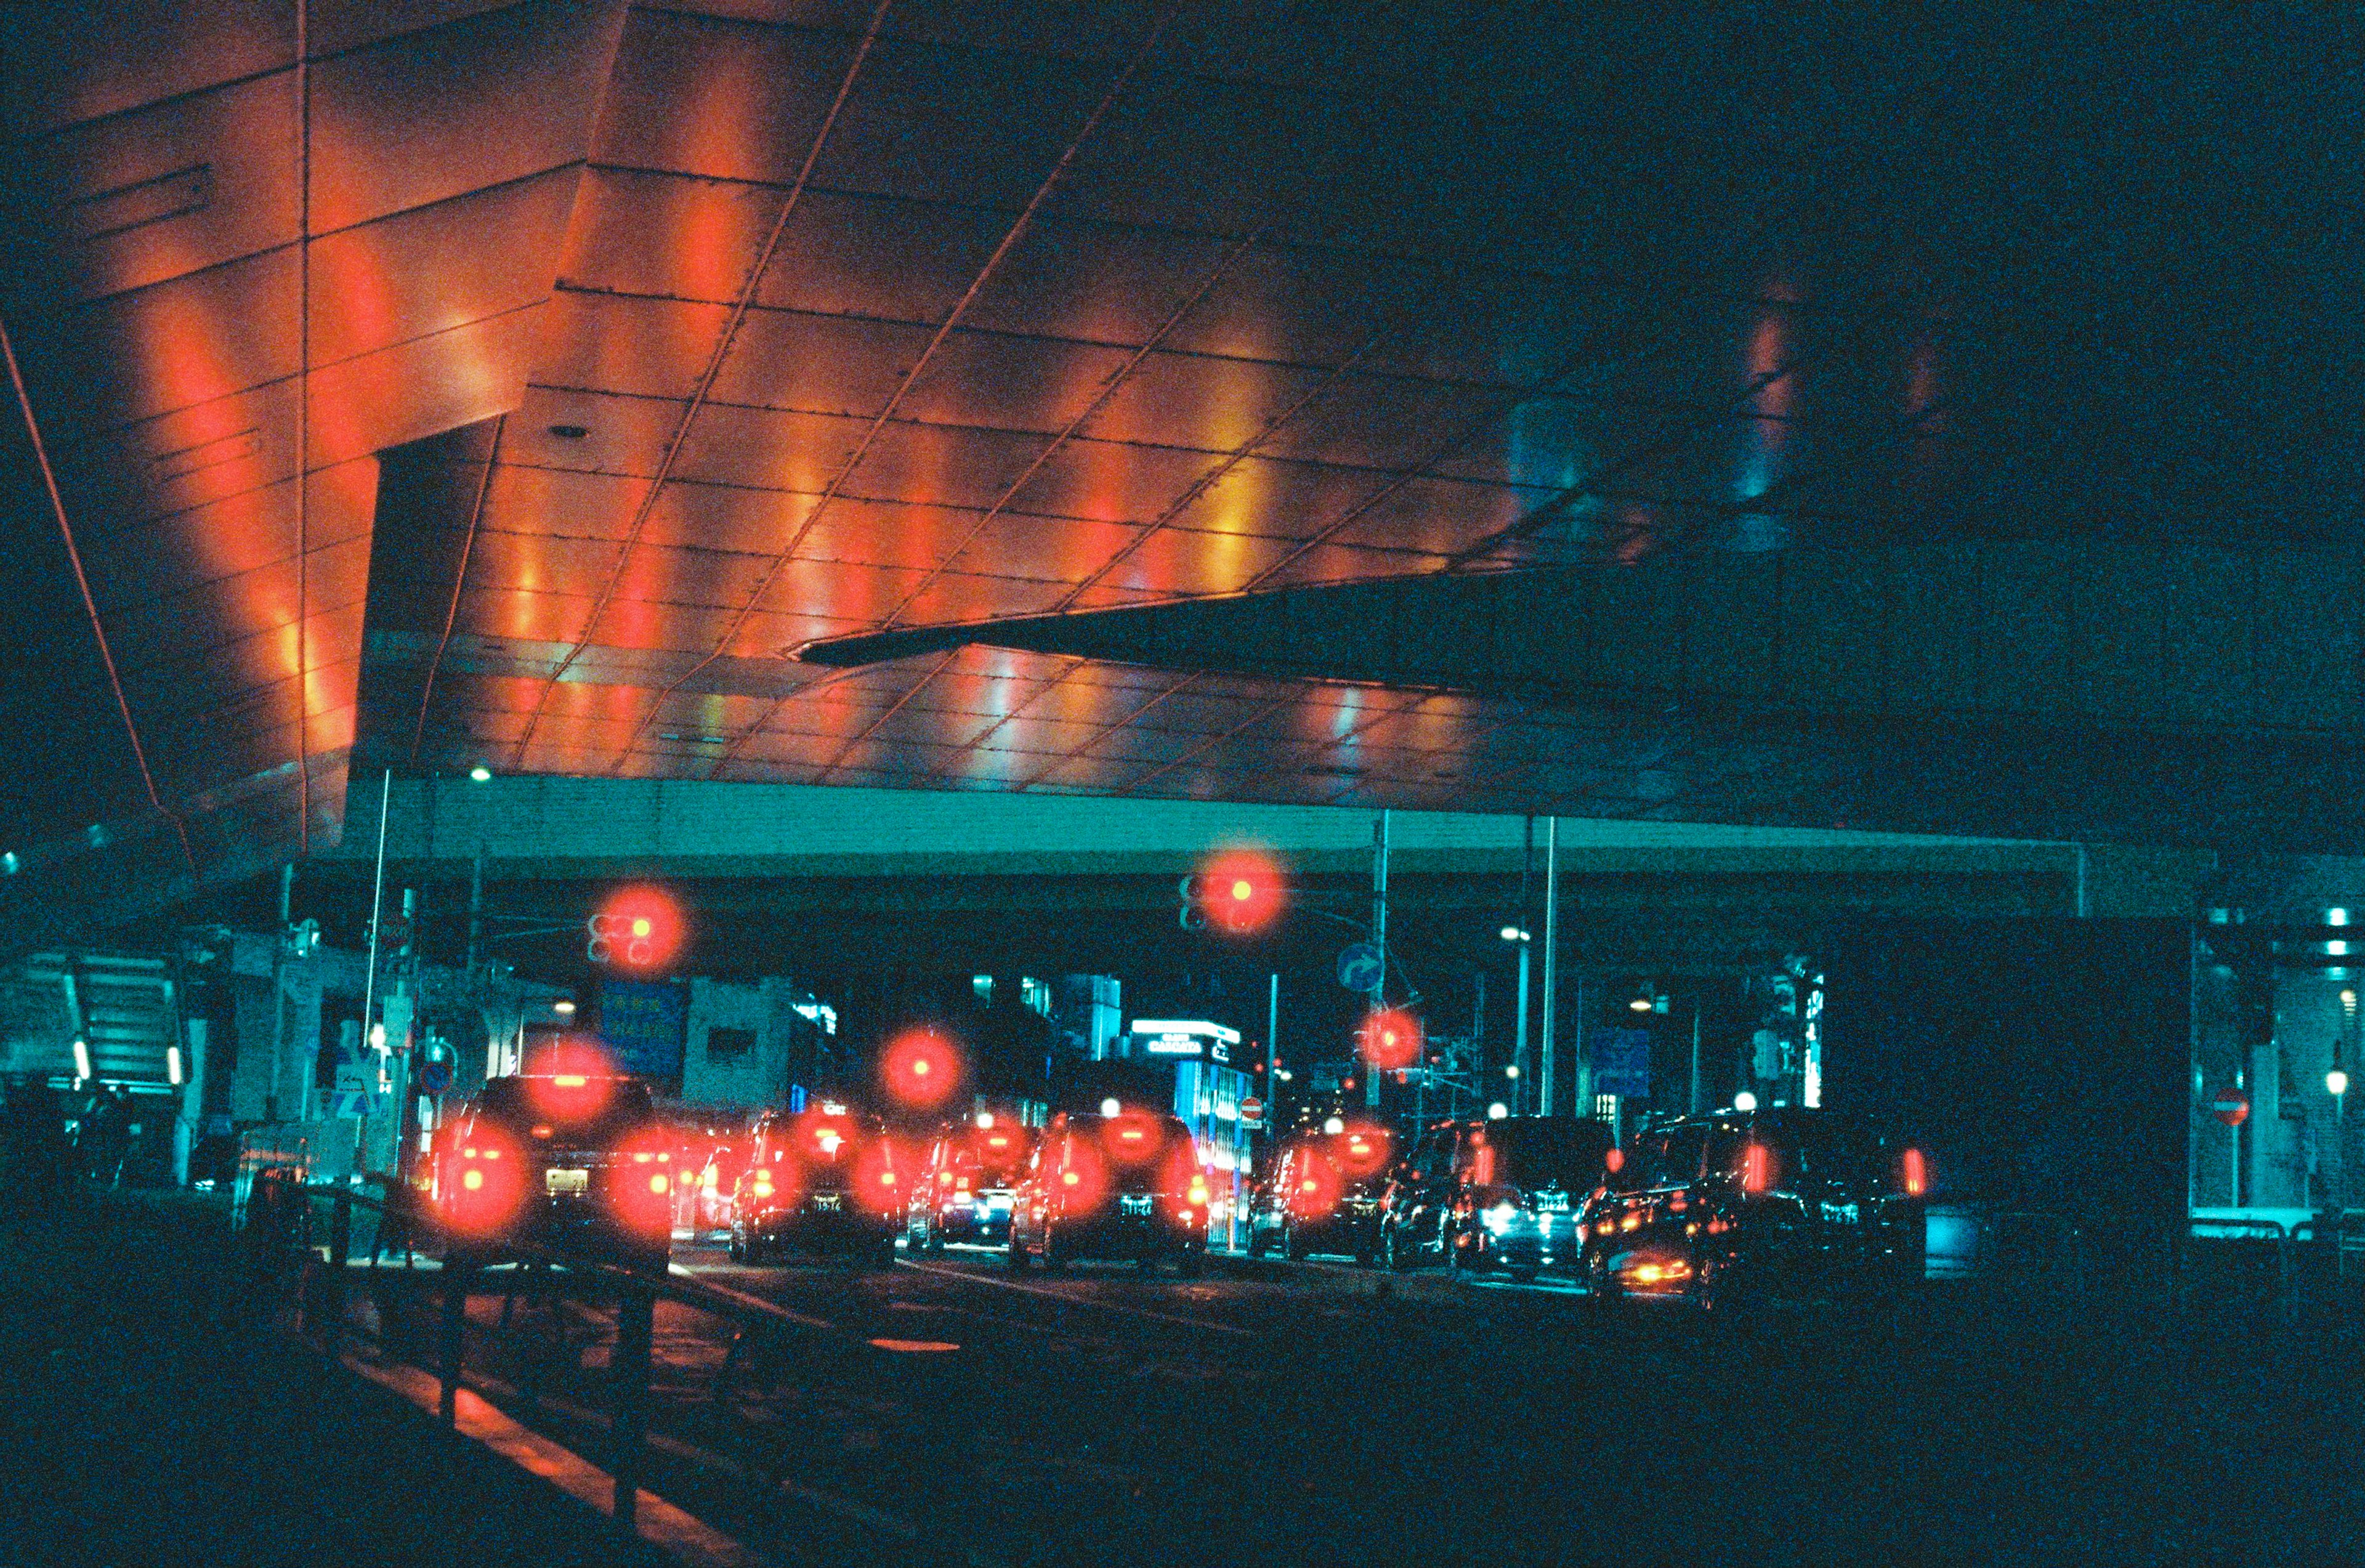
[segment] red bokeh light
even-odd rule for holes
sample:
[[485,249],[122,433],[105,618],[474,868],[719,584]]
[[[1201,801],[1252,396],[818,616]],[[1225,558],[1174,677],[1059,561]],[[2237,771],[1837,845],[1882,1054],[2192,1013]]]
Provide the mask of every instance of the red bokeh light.
[[1170,1194],[1186,1195],[1195,1184],[1203,1188],[1206,1185],[1207,1172],[1199,1161],[1195,1148],[1188,1140],[1178,1140],[1161,1167],[1160,1190]]
[[506,1232],[521,1206],[527,1172],[520,1145],[495,1124],[480,1123],[454,1151],[444,1169],[438,1196],[444,1224],[454,1233],[473,1239],[489,1238]]
[[1392,1135],[1383,1127],[1358,1125],[1348,1126],[1339,1134],[1330,1136],[1328,1156],[1343,1175],[1351,1179],[1362,1179],[1373,1175],[1384,1166],[1391,1156],[1393,1146]]
[[1199,905],[1210,926],[1236,935],[1256,934],[1269,927],[1282,913],[1285,901],[1285,879],[1281,866],[1271,855],[1260,849],[1243,847],[1223,850],[1208,857],[1199,868]]
[[917,1161],[909,1157],[893,1138],[881,1136],[864,1140],[854,1153],[850,1185],[856,1205],[874,1213],[891,1214],[902,1212],[907,1204]]
[[919,1028],[905,1031],[891,1040],[881,1053],[879,1070],[882,1089],[896,1103],[914,1110],[931,1110],[942,1105],[957,1092],[966,1076],[963,1055],[955,1042],[934,1029]]
[[1291,1217],[1303,1221],[1325,1218],[1336,1209],[1342,1196],[1343,1183],[1339,1170],[1318,1151],[1311,1149],[1297,1163],[1292,1183],[1284,1200]]
[[1103,1140],[1111,1158],[1122,1165],[1138,1165],[1149,1162],[1165,1150],[1164,1130],[1157,1117],[1139,1112],[1126,1112],[1107,1119],[1103,1125]]
[[1361,1034],[1361,1055],[1375,1068],[1384,1071],[1408,1068],[1420,1058],[1425,1038],[1420,1021],[1402,1007],[1377,1010],[1367,1016]]
[[588,922],[591,941],[588,950],[592,960],[629,973],[655,973],[667,969],[684,947],[689,925],[679,904],[667,890],[653,884],[633,884],[611,893]]
[[595,1040],[567,1036],[538,1050],[527,1066],[526,1094],[537,1115],[560,1125],[579,1125],[595,1119],[605,1111],[612,1097],[618,1068],[611,1055]]
[[679,1179],[671,1139],[662,1128],[650,1127],[618,1142],[615,1161],[608,1167],[607,1200],[618,1222],[635,1234],[653,1239],[670,1236],[674,1185]]
[[1068,1139],[1063,1160],[1055,1187],[1063,1213],[1081,1214],[1097,1210],[1106,1203],[1112,1190],[1111,1172],[1106,1156],[1087,1138]]

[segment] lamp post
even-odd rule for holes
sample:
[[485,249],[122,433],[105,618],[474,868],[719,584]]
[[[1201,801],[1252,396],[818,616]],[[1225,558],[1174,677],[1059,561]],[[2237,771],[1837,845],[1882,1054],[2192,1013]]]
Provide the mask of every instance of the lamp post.
[[[1498,933],[1502,940],[1518,944],[1517,1018],[1513,1065],[1507,1075],[1515,1080],[1524,1077],[1528,1067],[1528,1048],[1531,945],[1530,933],[1517,924],[1506,924]],[[1521,1099],[1522,1092],[1515,1082],[1512,1098],[1515,1107]]]

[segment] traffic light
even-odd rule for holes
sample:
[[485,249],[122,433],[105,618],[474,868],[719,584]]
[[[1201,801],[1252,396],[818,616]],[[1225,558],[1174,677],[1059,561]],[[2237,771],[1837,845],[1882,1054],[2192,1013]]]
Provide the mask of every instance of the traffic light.
[[1420,1058],[1425,1036],[1420,1021],[1405,1008],[1385,1008],[1371,1013],[1357,1034],[1360,1054],[1377,1070],[1393,1071],[1408,1068]]
[[648,886],[634,886],[616,891],[587,921],[586,958],[592,963],[635,972],[651,973],[668,965],[682,946],[686,924],[678,906],[664,890]]
[[1215,929],[1234,935],[1252,935],[1268,928],[1282,913],[1287,890],[1280,868],[1268,855],[1249,848],[1219,852],[1204,862],[1198,871],[1180,880],[1178,924],[1185,930]]

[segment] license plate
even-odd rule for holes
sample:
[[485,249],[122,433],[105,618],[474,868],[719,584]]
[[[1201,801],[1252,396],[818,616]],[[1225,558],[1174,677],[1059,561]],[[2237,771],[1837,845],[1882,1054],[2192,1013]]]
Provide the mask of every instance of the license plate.
[[588,1193],[589,1172],[584,1170],[553,1169],[546,1171],[546,1191],[553,1195],[582,1195]]
[[815,1211],[833,1212],[840,1211],[843,1206],[843,1195],[835,1193],[813,1193],[810,1200],[811,1205]]
[[1121,1214],[1128,1215],[1148,1215],[1154,1212],[1154,1198],[1150,1195],[1124,1195],[1121,1199]]
[[1536,1209],[1540,1212],[1560,1214],[1569,1212],[1570,1199],[1567,1193],[1554,1191],[1537,1193],[1534,1200]]

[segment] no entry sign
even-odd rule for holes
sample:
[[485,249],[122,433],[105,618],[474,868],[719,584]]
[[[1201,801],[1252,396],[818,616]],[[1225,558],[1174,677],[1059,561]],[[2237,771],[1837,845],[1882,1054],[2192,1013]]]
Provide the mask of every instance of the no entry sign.
[[2237,1126],[2247,1119],[2250,1112],[2250,1103],[2247,1095],[2242,1090],[2231,1086],[2218,1090],[2211,1100],[2211,1108],[2214,1115],[2229,1127]]
[[1241,1098],[1238,1106],[1239,1116],[1243,1123],[1252,1126],[1261,1124],[1263,1118],[1265,1107],[1261,1100],[1253,1096]]

